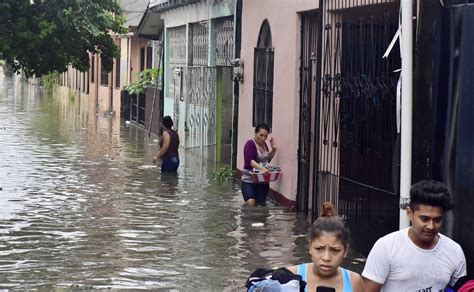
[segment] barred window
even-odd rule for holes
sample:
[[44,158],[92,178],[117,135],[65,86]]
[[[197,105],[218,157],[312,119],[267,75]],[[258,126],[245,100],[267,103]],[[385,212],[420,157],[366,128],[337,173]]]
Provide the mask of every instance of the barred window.
[[152,62],[153,48],[150,46],[146,48],[146,67],[147,69],[152,68]]
[[140,72],[144,70],[145,68],[145,48],[141,48],[140,51]]
[[120,84],[121,66],[121,59],[119,58],[117,58],[115,64],[116,68],[115,66],[115,86],[116,88],[120,88]]
[[102,58],[101,60],[101,85],[108,86],[109,82],[109,72],[104,69],[104,63]]
[[272,46],[272,41],[270,25],[267,20],[264,20],[260,29],[259,37],[256,48],[254,50],[254,70],[253,103],[253,125],[256,126],[259,124],[264,123],[271,127],[272,123],[273,99],[274,52],[274,48]]
[[93,83],[95,82],[95,55],[92,55],[91,62],[90,72],[91,76],[90,80],[92,84]]

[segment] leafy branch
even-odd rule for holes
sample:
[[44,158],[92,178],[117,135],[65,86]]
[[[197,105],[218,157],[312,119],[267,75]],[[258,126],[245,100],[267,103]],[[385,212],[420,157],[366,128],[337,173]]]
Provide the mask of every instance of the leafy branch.
[[146,88],[161,87],[161,80],[162,70],[154,68],[148,68],[137,74],[137,80],[136,80],[124,88],[129,94],[134,95],[138,95],[144,93]]

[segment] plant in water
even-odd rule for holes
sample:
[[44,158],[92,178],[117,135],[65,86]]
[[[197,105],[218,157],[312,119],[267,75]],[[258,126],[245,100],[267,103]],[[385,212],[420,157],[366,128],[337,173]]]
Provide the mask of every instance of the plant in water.
[[130,94],[135,95],[143,94],[146,88],[160,87],[161,83],[161,78],[162,71],[155,68],[148,68],[137,74],[137,80],[131,83],[130,85],[126,86],[125,90]]
[[74,101],[75,101],[75,99],[77,95],[77,93],[75,91],[71,90],[70,90],[68,94],[68,96],[69,100]]
[[224,166],[214,171],[213,175],[215,180],[219,183],[233,179],[235,175],[235,171],[230,168],[231,167]]
[[57,86],[57,81],[59,77],[59,73],[55,71],[55,72],[50,73],[41,77],[42,82],[44,86],[44,88],[46,88],[48,92],[52,92]]

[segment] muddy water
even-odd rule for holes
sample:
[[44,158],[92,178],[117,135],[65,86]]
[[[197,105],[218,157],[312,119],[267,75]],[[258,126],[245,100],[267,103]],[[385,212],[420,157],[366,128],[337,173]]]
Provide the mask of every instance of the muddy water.
[[181,151],[181,165],[177,175],[162,175],[151,159],[157,150],[156,136],[149,138],[146,132],[115,117],[96,113],[96,107],[84,96],[73,96],[62,88],[48,95],[41,88],[28,84],[16,77],[6,77],[0,73],[0,289],[68,289],[72,287],[131,289],[148,289],[167,288],[190,291],[197,288],[221,291],[241,288],[250,272],[257,267],[287,266],[309,260],[305,236],[309,224],[305,217],[273,204],[250,210],[243,206],[238,184],[231,182],[218,185],[212,178],[212,166],[197,153]]

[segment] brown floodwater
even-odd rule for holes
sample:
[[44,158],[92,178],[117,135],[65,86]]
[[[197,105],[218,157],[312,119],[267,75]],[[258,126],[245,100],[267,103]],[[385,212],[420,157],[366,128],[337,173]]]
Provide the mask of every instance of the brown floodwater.
[[181,165],[177,175],[164,175],[150,162],[157,149],[156,137],[149,138],[146,131],[136,126],[127,124],[115,116],[96,114],[96,107],[83,96],[69,94],[63,87],[48,95],[41,87],[29,84],[17,77],[6,77],[0,69],[0,289],[41,290],[80,288],[103,289],[152,289],[165,288],[181,290],[205,289],[220,291],[242,288],[248,275],[257,267],[275,267],[292,265],[309,260],[305,235],[309,227],[306,216],[289,211],[272,203],[265,207],[250,209],[243,207],[238,184],[234,182],[218,183],[214,181],[212,173],[216,166],[193,151],[181,151]]

